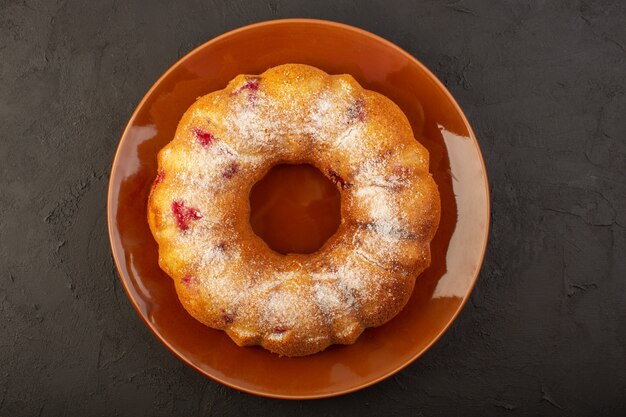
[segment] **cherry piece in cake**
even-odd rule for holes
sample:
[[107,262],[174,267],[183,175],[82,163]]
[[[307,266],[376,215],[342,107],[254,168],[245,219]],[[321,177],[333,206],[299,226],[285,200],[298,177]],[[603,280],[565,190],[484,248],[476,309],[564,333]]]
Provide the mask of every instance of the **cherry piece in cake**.
[[197,220],[203,217],[202,216],[199,210],[195,208],[186,207],[184,202],[180,200],[174,200],[172,203],[172,212],[175,218],[178,228],[184,231],[188,230],[190,226],[189,224],[191,220]]
[[239,171],[239,165],[237,162],[233,162],[229,164],[229,165],[223,173],[222,176],[227,179],[232,179],[235,174]]
[[331,181],[337,185],[342,189],[347,189],[348,185],[344,179],[338,173],[331,169],[330,171],[329,169],[328,175]]
[[243,91],[249,91],[248,98],[250,102],[255,102],[257,97],[257,93],[259,89],[259,77],[249,77],[246,81],[242,86],[235,90],[230,94],[236,95]]
[[161,169],[159,169],[157,173],[157,175],[154,181],[153,186],[155,186],[161,183],[162,183],[165,178],[165,171]]
[[216,138],[212,133],[198,128],[194,128],[192,132],[199,142],[203,147],[209,147],[216,139]]
[[193,276],[189,275],[185,275],[182,279],[181,282],[187,286],[191,285],[194,281],[195,283],[195,279]]
[[349,122],[359,121],[360,122],[364,122],[365,119],[364,102],[362,99],[357,99],[348,109],[348,118]]

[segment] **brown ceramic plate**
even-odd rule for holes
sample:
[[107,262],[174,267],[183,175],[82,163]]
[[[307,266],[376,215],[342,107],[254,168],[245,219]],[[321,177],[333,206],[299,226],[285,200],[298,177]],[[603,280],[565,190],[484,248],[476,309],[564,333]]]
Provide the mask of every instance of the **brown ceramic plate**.
[[[175,355],[205,375],[236,389],[265,396],[285,398],[320,398],[355,391],[384,379],[411,363],[430,347],[451,324],[468,298],[479,272],[487,241],[489,218],[488,184],[483,160],[471,127],[453,97],[428,69],[406,52],[382,38],[357,28],[332,22],[304,19],[287,19],[250,25],[219,36],[194,50],[171,67],[150,89],[133,114],[122,136],[112,168],[108,197],[108,223],[113,254],[121,280],[133,304],[150,329]],[[380,92],[395,101],[407,115],[417,136],[430,152],[431,168],[442,198],[442,220],[432,245],[432,265],[419,277],[413,295],[405,309],[386,325],[365,331],[353,346],[333,346],[322,352],[308,357],[282,358],[258,347],[239,348],[222,332],[205,327],[187,314],[178,301],[172,280],[157,266],[157,247],[146,222],[147,195],[156,172],[156,153],[171,140],[181,116],[197,97],[222,88],[239,73],[257,74],[282,63],[301,63],[313,65],[333,74],[346,73],[353,75],[365,88]]]

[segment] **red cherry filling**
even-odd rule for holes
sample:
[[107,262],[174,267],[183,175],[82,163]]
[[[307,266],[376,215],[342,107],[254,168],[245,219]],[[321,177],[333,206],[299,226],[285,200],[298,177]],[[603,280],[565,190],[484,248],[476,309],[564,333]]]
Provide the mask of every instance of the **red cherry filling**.
[[198,128],[194,128],[192,131],[194,135],[202,146],[204,147],[208,147],[209,146],[217,139],[212,133]]
[[259,87],[259,79],[257,78],[249,78],[246,82],[241,88],[243,90],[258,91]]
[[409,181],[411,176],[414,172],[413,168],[408,167],[404,166],[395,166],[392,170],[393,177],[392,180],[396,182],[390,187],[394,189],[402,188],[402,184]]
[[224,172],[222,174],[223,177],[227,179],[232,179],[235,174],[239,171],[239,164],[236,162],[231,162]]
[[157,173],[157,175],[154,181],[153,186],[155,186],[161,183],[162,183],[165,178],[165,171],[161,169],[159,169]]
[[254,102],[257,96],[256,94],[259,89],[259,77],[249,77],[242,86],[232,92],[232,95],[236,95],[243,91],[249,91],[248,97],[249,101]]
[[348,185],[344,179],[335,171],[331,169],[330,169],[328,173],[330,180],[337,185],[342,189],[347,189]]
[[280,327],[276,327],[273,332],[275,334],[281,334],[285,333],[287,329]]
[[400,177],[404,177],[408,176],[411,172],[411,168],[405,166],[395,165],[392,170],[393,174]]
[[364,102],[363,99],[357,99],[347,110],[348,114],[348,118],[349,122],[357,121],[362,122],[365,120]]
[[187,286],[188,286],[194,281],[195,281],[194,277],[190,275],[186,275],[182,278],[181,282]]
[[202,218],[200,211],[194,208],[186,207],[184,202],[180,200],[174,200],[172,203],[172,211],[176,221],[178,228],[184,231],[189,230],[189,222],[192,220],[197,220]]
[[222,313],[222,318],[226,324],[230,324],[233,323],[234,319],[233,319],[232,315],[228,314],[224,309],[220,309],[220,310]]

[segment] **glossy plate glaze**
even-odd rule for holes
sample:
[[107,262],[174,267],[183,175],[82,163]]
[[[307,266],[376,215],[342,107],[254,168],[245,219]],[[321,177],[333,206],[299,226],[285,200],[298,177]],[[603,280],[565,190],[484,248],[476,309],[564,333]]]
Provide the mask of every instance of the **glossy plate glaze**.
[[[234,388],[265,396],[285,398],[315,398],[333,396],[363,388],[389,376],[411,363],[435,342],[452,322],[468,298],[479,272],[487,241],[489,218],[488,186],[484,164],[472,130],[459,107],[444,86],[418,61],[400,48],[373,34],[344,24],[308,19],[290,19],[259,23],[232,31],[207,42],[181,59],[156,82],[135,110],[121,139],[111,173],[108,198],[108,223],[113,254],[121,280],[134,306],[154,334],[178,357],[205,375]],[[172,281],[158,266],[157,246],[147,226],[146,209],[148,193],[156,172],[156,153],[173,138],[180,116],[198,97],[223,87],[239,73],[257,74],[282,63],[303,63],[318,67],[331,74],[350,73],[366,88],[380,92],[395,101],[410,119],[415,134],[430,152],[431,168],[442,198],[441,224],[432,244],[432,265],[418,279],[413,295],[405,309],[386,325],[365,331],[355,344],[350,346],[333,346],[318,354],[297,358],[281,358],[259,347],[239,348],[224,333],[206,327],[189,316],[178,301]]]

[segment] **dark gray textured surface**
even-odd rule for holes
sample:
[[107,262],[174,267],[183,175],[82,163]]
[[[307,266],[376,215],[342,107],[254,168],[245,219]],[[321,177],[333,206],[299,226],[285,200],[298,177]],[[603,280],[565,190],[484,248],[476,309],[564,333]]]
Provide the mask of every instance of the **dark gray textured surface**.
[[[270,415],[339,416],[353,411],[360,415],[486,416],[493,415],[626,415],[626,3],[620,1],[398,1],[389,6],[380,1],[197,1],[148,3],[139,1],[0,1],[0,416],[79,416]],[[112,158],[123,127],[146,90],[178,58],[209,38],[247,23],[281,17],[319,17],[360,26],[399,44],[431,68],[455,95],[475,128],[487,164],[492,190],[492,229],[485,264],[472,298],[450,330],[425,356],[394,377],[358,393],[314,402],[291,402],[265,399],[233,391],[201,376],[171,355],[151,334],[130,305],[115,273],[106,232],[106,191]]]

